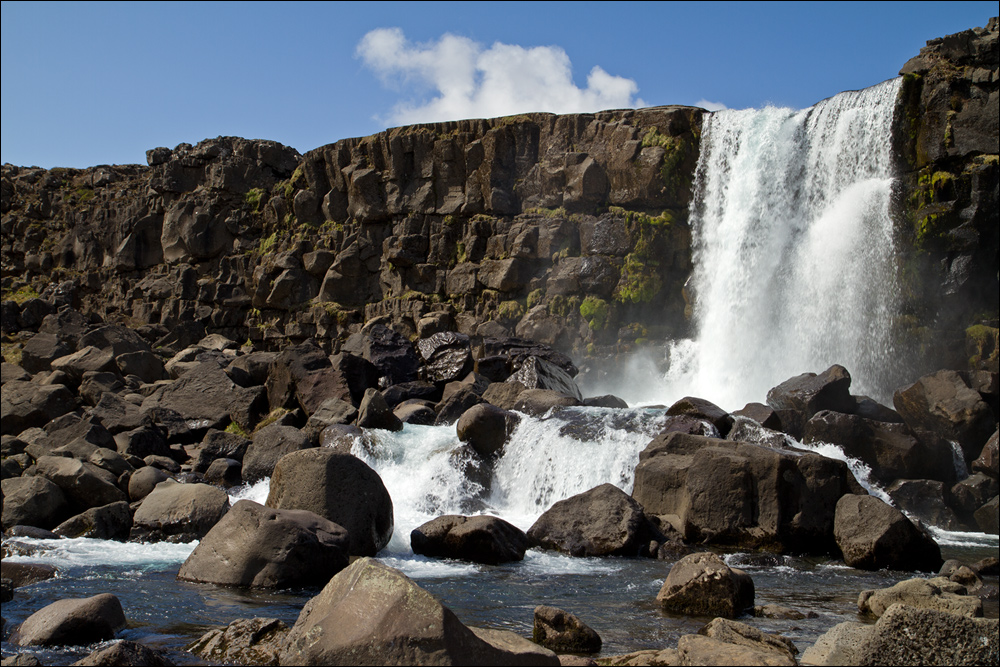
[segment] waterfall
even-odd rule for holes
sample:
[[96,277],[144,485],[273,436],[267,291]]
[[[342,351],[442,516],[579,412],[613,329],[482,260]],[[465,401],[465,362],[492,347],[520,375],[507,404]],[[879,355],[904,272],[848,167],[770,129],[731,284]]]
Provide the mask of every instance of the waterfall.
[[811,371],[817,373],[838,362],[852,372],[852,390],[885,401],[895,386],[892,329],[898,290],[894,263],[893,224],[889,214],[893,175],[890,131],[900,78],[860,91],[844,92],[803,111],[775,108],[718,111],[705,117],[691,211],[694,269],[690,285],[695,301],[696,338],[673,345],[667,382],[670,394],[702,396],[732,411],[751,401],[764,401],[767,390],[792,376]]

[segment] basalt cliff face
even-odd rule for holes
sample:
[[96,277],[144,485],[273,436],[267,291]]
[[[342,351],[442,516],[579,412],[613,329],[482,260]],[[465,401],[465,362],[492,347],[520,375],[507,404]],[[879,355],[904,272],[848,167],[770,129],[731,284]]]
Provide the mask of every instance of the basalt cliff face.
[[[704,110],[677,106],[568,115],[536,114],[403,127],[318,148],[303,155],[278,143],[226,137],[147,151],[148,166],[102,166],[81,170],[2,166],[2,319],[4,335],[34,329],[51,307],[67,303],[96,318],[127,323],[154,338],[171,333],[194,341],[211,331],[273,349],[311,338],[335,352],[348,335],[376,319],[413,338],[448,329],[474,335],[528,337],[577,355],[604,357],[689,335],[692,306],[684,287],[693,267],[688,217]],[[997,370],[998,234],[998,20],[986,26],[933,41],[903,68],[894,139],[902,176],[898,201],[900,271],[907,289],[899,334],[927,368],[972,366]]]

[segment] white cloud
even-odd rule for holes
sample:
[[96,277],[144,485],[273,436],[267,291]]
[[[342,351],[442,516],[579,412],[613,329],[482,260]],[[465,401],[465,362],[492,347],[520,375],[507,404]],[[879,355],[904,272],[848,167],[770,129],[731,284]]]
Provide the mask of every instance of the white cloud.
[[717,102],[712,102],[705,99],[702,99],[696,102],[694,106],[700,107],[705,109],[709,111],[716,111],[728,109],[728,108],[725,104]]
[[489,49],[470,39],[445,33],[438,41],[416,45],[408,41],[400,28],[380,28],[367,33],[358,44],[357,54],[386,84],[401,90],[416,86],[432,92],[430,98],[419,101],[403,101],[396,105],[386,120],[392,123],[405,124],[508,115],[536,111],[560,113],[591,112],[604,109],[641,107],[646,105],[636,94],[639,88],[634,80],[611,75],[596,65],[587,76],[587,88],[580,89],[572,80],[570,59],[563,49],[553,46],[528,48],[496,42]]

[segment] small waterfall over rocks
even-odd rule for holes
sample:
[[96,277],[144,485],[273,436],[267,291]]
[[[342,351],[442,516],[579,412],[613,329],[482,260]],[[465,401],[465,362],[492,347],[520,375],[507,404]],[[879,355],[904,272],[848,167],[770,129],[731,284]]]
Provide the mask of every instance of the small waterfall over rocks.
[[673,346],[667,380],[669,394],[702,396],[731,410],[751,401],[762,401],[768,390],[788,378],[809,371],[820,372],[836,362],[848,368],[853,378],[852,390],[886,402],[895,386],[892,327],[898,299],[890,201],[894,181],[890,134],[895,102],[901,79],[893,79],[867,89],[842,93],[801,111],[779,108],[716,111],[704,123],[691,219],[695,270],[688,287],[693,293],[696,337]]

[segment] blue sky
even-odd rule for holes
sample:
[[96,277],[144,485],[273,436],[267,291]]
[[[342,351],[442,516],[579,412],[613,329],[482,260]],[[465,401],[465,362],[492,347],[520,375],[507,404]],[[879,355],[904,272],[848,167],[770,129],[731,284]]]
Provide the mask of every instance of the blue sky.
[[263,3],[63,3],[2,2],[0,161],[23,165],[83,167],[111,163],[144,163],[146,149],[224,135],[278,140],[303,152],[342,138],[371,134],[394,125],[453,116],[497,116],[528,109],[567,111],[639,105],[696,104],[746,108],[771,104],[803,108],[843,90],[866,87],[891,77],[929,39],[984,24],[998,9],[994,2],[781,3],[564,3]]

